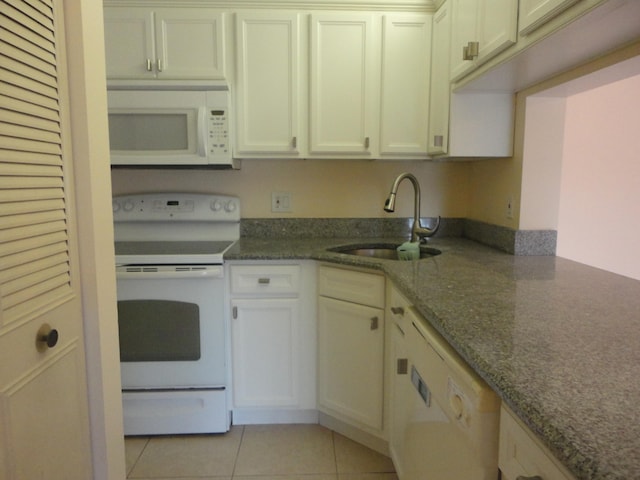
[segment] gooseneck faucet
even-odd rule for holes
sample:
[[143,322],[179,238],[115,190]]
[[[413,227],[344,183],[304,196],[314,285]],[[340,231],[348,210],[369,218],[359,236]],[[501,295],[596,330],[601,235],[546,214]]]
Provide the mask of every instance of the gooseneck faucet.
[[435,227],[431,229],[422,226],[420,219],[420,196],[421,196],[419,183],[416,177],[410,173],[401,173],[395,180],[392,186],[389,196],[385,201],[384,210],[387,212],[394,212],[395,206],[396,196],[399,184],[405,179],[409,179],[414,188],[414,215],[413,224],[411,230],[411,242],[419,242],[435,234],[439,227],[440,223],[440,216],[438,216]]

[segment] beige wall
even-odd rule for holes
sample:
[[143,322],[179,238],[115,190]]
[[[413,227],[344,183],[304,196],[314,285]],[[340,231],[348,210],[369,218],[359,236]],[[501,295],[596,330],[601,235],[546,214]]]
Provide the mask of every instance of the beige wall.
[[[121,169],[112,170],[113,188],[114,195],[155,191],[194,191],[236,195],[240,197],[242,204],[242,217],[248,218],[290,217],[295,218],[352,217],[356,218],[381,217],[392,215],[409,217],[413,214],[413,192],[409,182],[403,182],[400,187],[396,212],[391,215],[383,211],[384,201],[396,176],[405,171],[413,173],[419,179],[422,195],[421,216],[465,217],[467,213],[468,197],[468,163],[438,163],[421,161],[385,162],[381,161],[337,160],[244,160],[240,171],[167,170],[143,170]],[[271,192],[290,192],[292,196],[292,213],[271,213]]]
[[640,137],[637,132],[640,121],[640,74],[631,78],[609,84],[599,88],[571,96],[567,100],[565,137],[563,144],[563,154],[558,231],[558,255],[640,280],[640,255],[637,248],[640,229],[638,222],[640,215],[640,163],[637,158],[640,151]]
[[[516,97],[516,122],[514,132],[514,158],[478,162],[470,164],[468,218],[518,229],[557,229],[560,197],[560,179],[564,145],[565,115],[565,104],[568,96],[632,76],[640,69],[640,41],[599,59],[518,93]],[[511,197],[514,204],[513,220],[506,217],[507,200]]]

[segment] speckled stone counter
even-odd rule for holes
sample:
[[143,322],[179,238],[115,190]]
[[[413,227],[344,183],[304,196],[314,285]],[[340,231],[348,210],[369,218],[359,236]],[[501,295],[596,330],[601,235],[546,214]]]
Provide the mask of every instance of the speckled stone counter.
[[442,254],[431,258],[407,262],[375,259],[328,252],[328,247],[360,242],[400,240],[396,239],[348,239],[344,238],[290,239],[242,239],[224,257],[229,260],[261,260],[310,259],[382,270],[426,318],[453,346],[578,479],[640,479],[640,282],[553,256],[512,256],[464,239],[434,239],[430,245],[442,250]]

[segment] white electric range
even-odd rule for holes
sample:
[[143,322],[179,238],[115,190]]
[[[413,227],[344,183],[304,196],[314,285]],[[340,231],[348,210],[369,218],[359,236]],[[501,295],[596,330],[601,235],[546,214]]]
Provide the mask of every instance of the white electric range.
[[226,364],[228,346],[224,314],[224,254],[239,237],[240,203],[238,198],[222,195],[183,193],[156,193],[121,196],[113,198],[118,310],[125,435],[135,435],[226,432],[230,425],[230,409],[227,405],[228,370]]

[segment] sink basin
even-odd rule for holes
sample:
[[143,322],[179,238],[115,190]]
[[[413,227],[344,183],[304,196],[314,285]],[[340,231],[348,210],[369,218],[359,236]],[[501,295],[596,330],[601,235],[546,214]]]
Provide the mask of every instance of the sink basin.
[[[352,255],[376,258],[391,260],[399,260],[398,256],[397,247],[401,244],[354,244],[350,245],[347,245],[329,248],[328,251],[345,254]],[[441,254],[440,250],[431,247],[421,246],[420,249],[420,258],[429,258]]]

